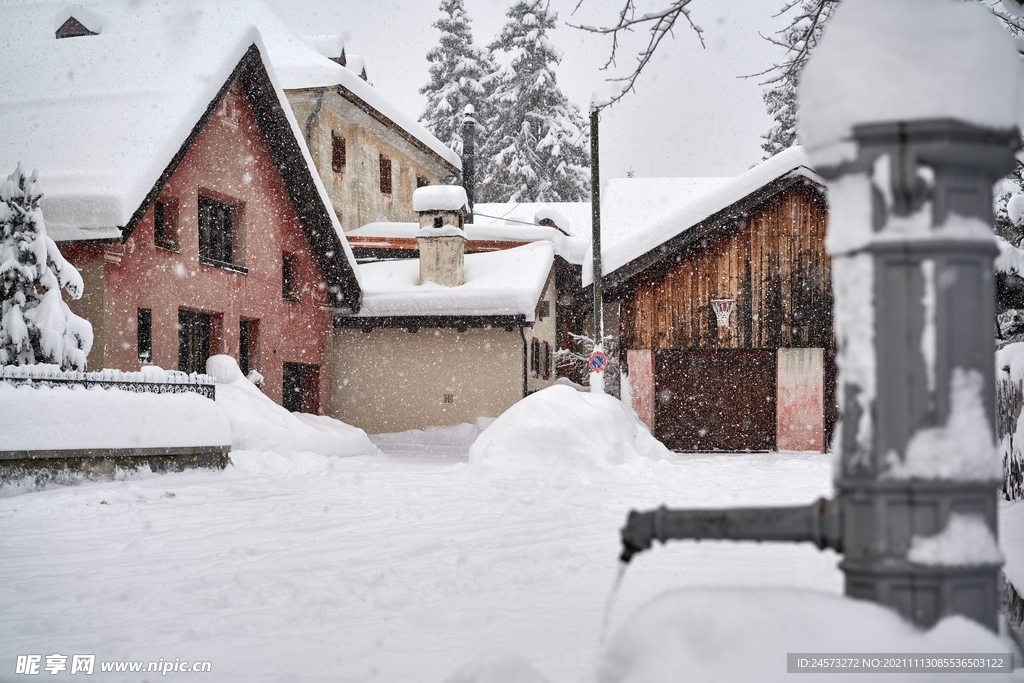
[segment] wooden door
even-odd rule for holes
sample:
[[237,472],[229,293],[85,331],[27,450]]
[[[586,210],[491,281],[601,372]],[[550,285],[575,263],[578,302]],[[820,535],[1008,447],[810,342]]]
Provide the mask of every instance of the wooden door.
[[767,451],[776,449],[776,354],[774,349],[738,349],[702,350],[657,349],[655,353],[655,436],[672,450],[686,452],[729,451]]
[[178,369],[189,374],[193,372],[206,373],[206,362],[210,355],[211,339],[211,316],[198,312],[183,310],[178,311],[179,354]]

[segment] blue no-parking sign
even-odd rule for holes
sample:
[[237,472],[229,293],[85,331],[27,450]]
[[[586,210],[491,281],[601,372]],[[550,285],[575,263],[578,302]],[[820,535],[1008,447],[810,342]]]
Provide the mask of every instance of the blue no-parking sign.
[[589,356],[588,363],[593,372],[603,372],[603,371],[607,365],[607,357],[601,350],[596,350]]

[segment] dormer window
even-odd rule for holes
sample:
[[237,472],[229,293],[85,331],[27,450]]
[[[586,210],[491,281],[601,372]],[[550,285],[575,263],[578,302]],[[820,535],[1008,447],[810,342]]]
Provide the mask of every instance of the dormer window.
[[90,30],[72,15],[56,30],[55,35],[56,39],[60,39],[76,37],[98,35],[98,33]]

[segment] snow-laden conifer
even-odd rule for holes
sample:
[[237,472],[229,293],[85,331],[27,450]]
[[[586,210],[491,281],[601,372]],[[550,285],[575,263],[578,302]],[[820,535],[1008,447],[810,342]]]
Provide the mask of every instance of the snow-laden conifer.
[[491,114],[485,125],[487,136],[480,155],[487,160],[487,171],[481,176],[476,199],[481,202],[521,201],[540,202],[585,200],[589,195],[589,137],[586,124],[577,107],[569,102],[558,86],[553,68],[560,62],[562,54],[548,39],[548,31],[555,27],[557,15],[548,9],[546,0],[518,0],[507,12],[508,22],[489,48],[507,53],[510,62],[497,73],[494,93],[491,98]]
[[772,127],[762,136],[765,159],[773,156],[797,143],[796,119],[797,109],[797,94],[801,72],[811,52],[820,40],[825,25],[834,11],[836,0],[789,0],[781,13],[790,13],[790,24],[777,34],[778,38],[769,35],[768,40],[786,50],[784,60],[765,72],[775,74],[768,82],[769,87],[763,96],[767,112],[774,120]]
[[[470,26],[471,20],[464,8],[463,0],[442,0],[440,7],[443,16],[432,25],[441,31],[440,44],[428,51],[430,82],[419,91],[427,97],[427,106],[420,120],[439,140],[461,156],[463,150],[462,127],[466,105],[472,105],[477,120],[483,122],[488,116],[488,77],[496,71],[496,66],[490,53],[474,45]],[[482,173],[481,159],[477,159],[477,174]]]
[[63,369],[84,370],[93,338],[91,323],[72,313],[61,297],[61,289],[66,289],[74,299],[80,298],[83,291],[83,281],[78,271],[64,259],[53,240],[46,233],[40,203],[42,189],[35,172],[27,178],[19,165],[0,187],[0,312],[0,365],[21,365],[39,363],[59,364]]

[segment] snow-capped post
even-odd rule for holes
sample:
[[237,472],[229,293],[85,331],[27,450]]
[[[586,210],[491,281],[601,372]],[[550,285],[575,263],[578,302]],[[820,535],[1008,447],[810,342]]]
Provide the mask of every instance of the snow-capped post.
[[[603,354],[603,306],[600,225],[599,151],[598,131],[599,111],[598,97],[596,91],[592,96],[590,107],[591,184],[592,234],[593,278],[594,350],[594,354]],[[603,363],[597,370],[591,361],[590,383],[591,393],[604,393]]]
[[468,211],[465,222],[470,224],[474,223],[473,210],[475,199],[475,143],[476,131],[475,110],[472,104],[466,104],[462,129],[463,146],[462,150],[463,184],[467,197],[467,205]]
[[983,7],[946,0],[863,0],[838,8],[818,50],[804,70],[800,92],[799,133],[817,169],[829,182],[830,223],[826,246],[832,254],[841,420],[833,447],[839,454],[836,489],[847,501],[846,576],[847,594],[889,604],[925,626],[950,613],[966,614],[995,629],[998,570],[1001,560],[996,541],[996,495],[1003,476],[994,441],[994,312],[992,184],[1015,168],[1013,153],[1020,145],[1015,109],[1019,64],[1013,41]]
[[819,173],[827,179],[830,210],[827,245],[831,254],[842,419],[831,447],[836,453],[835,498],[793,508],[633,511],[622,533],[624,562],[657,539],[716,538],[812,542],[844,553],[845,594],[887,605],[925,628],[951,614],[965,615],[996,631],[998,612],[997,579],[1002,557],[997,543],[996,510],[1002,471],[994,440],[993,258],[999,253],[993,238],[992,185],[1015,167],[1013,153],[1020,145],[1016,109],[1019,62],[1014,43],[982,5],[951,0],[843,0],[801,76],[799,135]]

